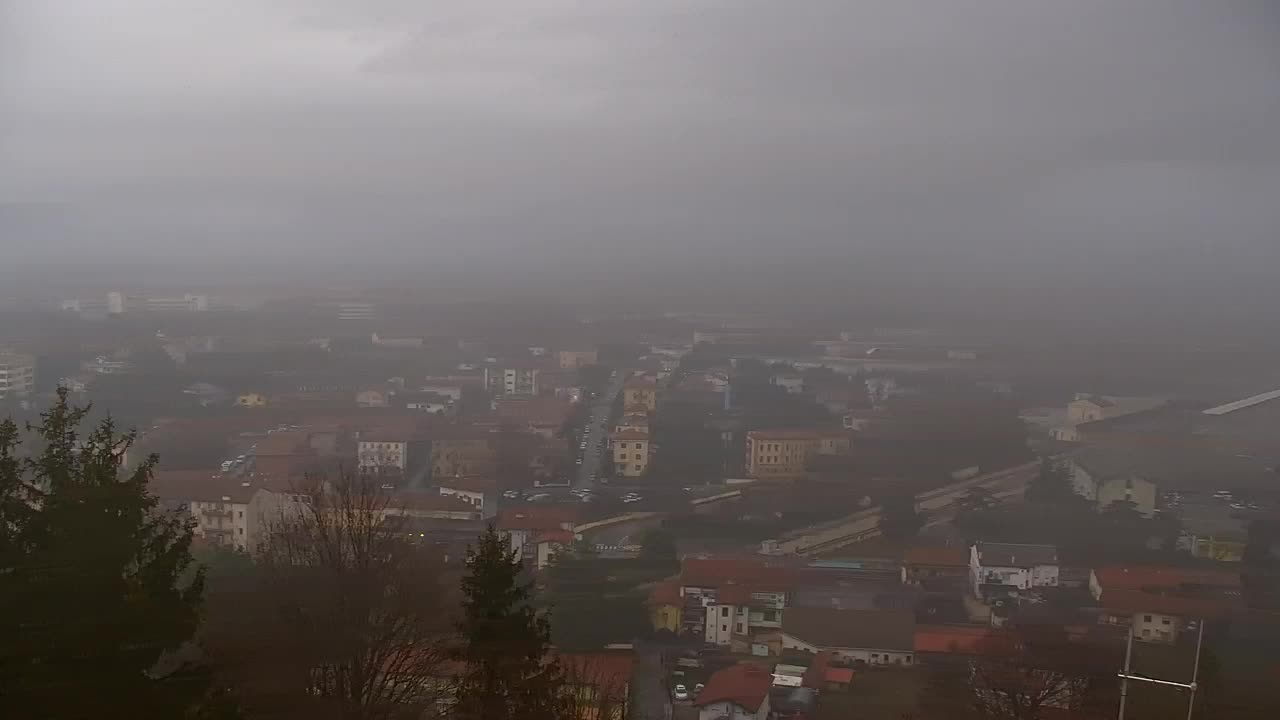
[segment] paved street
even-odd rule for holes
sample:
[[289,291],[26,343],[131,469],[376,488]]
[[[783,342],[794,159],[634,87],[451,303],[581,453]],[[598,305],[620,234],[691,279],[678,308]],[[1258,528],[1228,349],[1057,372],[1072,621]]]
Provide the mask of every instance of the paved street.
[[593,476],[597,473],[606,454],[608,430],[606,426],[615,399],[622,389],[628,371],[620,369],[607,387],[606,391],[593,401],[590,414],[582,437],[587,441],[582,465],[578,466],[578,470],[573,487],[577,489],[592,489],[594,485]]
[[636,670],[633,678],[634,688],[632,699],[631,717],[637,720],[672,720],[672,703],[669,699],[661,657],[661,650],[658,646],[641,643],[636,646],[637,662]]

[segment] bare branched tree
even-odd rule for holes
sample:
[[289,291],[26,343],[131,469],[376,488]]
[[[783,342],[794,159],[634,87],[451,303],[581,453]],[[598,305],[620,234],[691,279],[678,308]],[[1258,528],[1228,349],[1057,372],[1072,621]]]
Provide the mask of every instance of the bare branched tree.
[[[274,698],[258,697],[264,706],[279,705],[280,717],[291,717],[290,707],[314,717],[371,720],[405,717],[420,718],[436,709],[445,692],[440,679],[445,662],[450,628],[448,592],[442,585],[442,567],[436,554],[414,543],[403,530],[404,519],[375,478],[343,473],[335,481],[317,478],[294,490],[296,502],[284,504],[255,553],[256,567],[248,592],[229,597],[221,630],[228,631],[239,654],[230,664],[237,669],[250,694],[269,685]],[[270,670],[258,675],[256,667],[269,664]]]
[[923,702],[928,717],[943,717],[961,719],[1040,720],[1054,710],[1087,712],[1109,707],[1114,699],[1115,648],[1048,636],[1043,633],[1017,630],[996,637],[982,644],[979,655],[967,663],[952,663],[934,667],[931,672],[930,690]]
[[629,716],[630,664],[604,654],[562,655],[557,659],[563,671],[564,687],[568,717],[574,720],[626,720]]

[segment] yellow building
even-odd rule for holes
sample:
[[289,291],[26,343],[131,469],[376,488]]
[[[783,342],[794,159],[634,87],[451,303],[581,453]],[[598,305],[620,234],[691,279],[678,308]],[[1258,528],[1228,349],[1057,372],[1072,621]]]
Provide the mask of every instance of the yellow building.
[[246,407],[262,407],[267,405],[267,400],[264,395],[257,393],[248,393],[237,396],[236,405]]
[[803,477],[809,460],[821,451],[825,431],[815,430],[760,430],[749,432],[747,436],[746,461],[746,472],[749,477],[759,479],[791,479]]
[[655,412],[657,402],[657,386],[655,382],[646,378],[632,378],[624,384],[624,408],[637,407],[644,407],[647,412]]
[[682,600],[678,581],[668,580],[660,583],[651,591],[648,601],[651,623],[655,631],[665,630],[675,633],[679,633],[681,628]]
[[598,354],[596,350],[563,350],[558,353],[559,368],[564,369],[575,369],[587,366],[598,364]]
[[433,437],[430,442],[430,453],[432,478],[461,477],[492,474],[496,468],[496,454],[487,437],[461,435],[454,437]]
[[648,433],[635,430],[627,430],[612,434],[615,469],[617,474],[624,477],[637,477],[643,475],[647,468],[650,452],[650,439]]

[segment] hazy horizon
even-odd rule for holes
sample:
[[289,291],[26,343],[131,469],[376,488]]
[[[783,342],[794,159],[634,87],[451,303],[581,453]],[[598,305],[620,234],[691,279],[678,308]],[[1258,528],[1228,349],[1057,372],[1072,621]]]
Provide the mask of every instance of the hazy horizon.
[[1269,269],[1280,263],[1280,10],[1263,2],[946,3],[830,0],[793,5],[761,1],[595,5],[564,0],[455,2],[257,0],[93,2],[9,0],[0,7],[0,223],[10,280],[105,278],[122,282],[411,284],[421,282],[562,292],[566,283],[627,296],[652,287],[696,295],[745,284],[785,299],[842,288],[832,299],[872,296],[946,309],[967,298],[999,308],[1013,299],[1030,309],[1075,301],[1104,306],[1138,288],[1151,306],[1249,313],[1277,298]]

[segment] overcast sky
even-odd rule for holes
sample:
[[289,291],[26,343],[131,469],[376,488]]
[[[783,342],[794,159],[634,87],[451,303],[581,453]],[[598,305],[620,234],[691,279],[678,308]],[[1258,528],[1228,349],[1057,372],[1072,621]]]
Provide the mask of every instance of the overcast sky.
[[19,264],[69,257],[280,261],[303,253],[314,262],[497,268],[604,267],[617,271],[670,263],[809,261],[829,269],[840,260],[856,272],[889,255],[929,267],[1023,267],[1054,274],[1133,267],[1259,272],[1280,255],[1280,3],[1221,0],[216,0],[0,0],[0,243],[21,250]]

